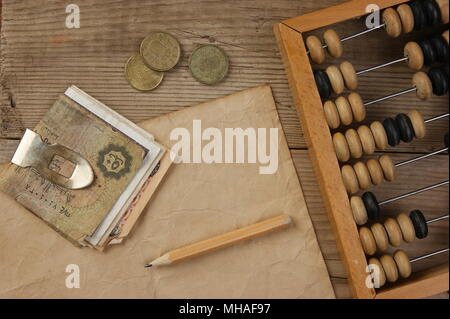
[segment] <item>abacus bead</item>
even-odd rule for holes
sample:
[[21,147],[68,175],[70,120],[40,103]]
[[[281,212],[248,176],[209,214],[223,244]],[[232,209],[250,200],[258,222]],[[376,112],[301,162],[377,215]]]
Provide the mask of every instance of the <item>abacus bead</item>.
[[371,176],[372,182],[375,185],[379,185],[383,183],[384,179],[384,174],[382,168],[378,160],[373,159],[369,159],[366,164],[368,169]]
[[340,71],[336,66],[332,65],[332,66],[327,67],[326,72],[330,81],[332,89],[333,89],[334,93],[338,94],[338,95],[343,93],[345,89],[344,80]]
[[410,213],[410,218],[413,224],[415,231],[416,236],[418,239],[422,239],[427,237],[428,235],[428,226],[426,222],[426,220],[423,214],[420,210],[415,210]]
[[413,110],[408,113],[408,117],[410,118],[414,131],[415,136],[420,139],[425,137],[426,133],[426,128],[424,120],[422,116],[418,111],[414,110]]
[[398,114],[395,119],[397,126],[399,129],[400,134],[400,138],[403,142],[407,143],[411,142],[414,138],[414,130],[411,121],[407,115],[405,114]]
[[371,184],[371,179],[370,174],[367,167],[365,163],[361,162],[357,162],[353,167],[354,170],[356,174],[359,184],[360,188],[363,190],[370,188]]
[[386,180],[391,182],[395,180],[396,178],[396,168],[390,156],[386,155],[382,155],[379,159],[380,164],[382,168],[384,176]]
[[422,51],[424,58],[424,65],[429,66],[433,64],[437,61],[437,56],[436,52],[434,48],[429,40],[423,40],[418,43]]
[[366,227],[362,227],[359,229],[359,233],[361,244],[366,255],[370,256],[375,254],[377,250],[375,239],[371,231],[371,230]]
[[314,76],[317,87],[320,95],[322,99],[328,99],[331,94],[331,85],[328,78],[327,74],[322,70],[318,70],[314,71]]
[[375,141],[372,133],[370,129],[370,128],[365,125],[361,125],[357,130],[358,134],[360,138],[363,149],[365,154],[372,154],[374,153],[376,148],[375,145]]
[[309,36],[306,40],[306,45],[310,53],[311,58],[314,62],[318,64],[322,64],[325,60],[326,59],[325,52],[323,46],[323,45],[318,37],[311,35],[313,36]]
[[357,176],[352,166],[348,165],[344,165],[341,169],[341,173],[345,188],[349,194],[353,194],[357,192],[359,189],[359,184]]
[[369,265],[373,265],[378,271],[377,276],[378,274],[378,281],[379,287],[381,287],[385,285],[386,281],[386,275],[384,271],[383,267],[380,261],[376,258],[370,258],[368,262]]
[[388,144],[388,140],[385,129],[381,123],[382,122],[374,121],[370,126],[371,131],[375,141],[377,149],[381,150],[385,150],[386,149]]
[[399,144],[400,142],[400,133],[396,123],[395,122],[392,118],[386,118],[383,122],[383,126],[385,130],[386,134],[388,138],[388,142],[390,146],[395,146]]
[[409,258],[406,253],[402,250],[399,250],[394,253],[394,259],[397,265],[398,271],[401,277],[403,278],[407,278],[411,275],[412,271],[412,269],[411,264]]
[[388,9],[384,10],[382,16],[383,16],[383,20],[386,25],[386,31],[388,35],[394,38],[396,38],[400,36],[402,32],[402,24],[399,16],[397,12],[392,8],[386,8]]
[[353,196],[350,198],[350,202],[354,219],[357,224],[359,225],[363,225],[367,223],[368,219],[368,217],[367,212],[362,199],[358,196]]
[[370,192],[367,192],[362,195],[362,199],[368,216],[369,220],[378,220],[380,216],[380,210],[378,202],[374,194]]
[[411,220],[407,215],[402,213],[403,214],[401,214],[397,216],[397,221],[399,225],[402,232],[402,236],[404,241],[408,243],[410,243],[414,241],[416,237],[415,236],[415,230],[413,224]]
[[414,29],[416,30],[420,30],[424,28],[426,24],[426,16],[423,8],[421,4],[421,1],[416,0],[409,3],[407,4],[411,7],[414,17]]
[[430,39],[431,44],[433,47],[436,53],[437,57],[437,61],[443,63],[448,61],[449,59],[449,45],[443,36],[435,36]]
[[418,70],[417,71],[422,69],[424,65],[424,57],[423,52],[421,48],[418,43],[414,42],[408,42],[405,47],[404,50],[404,56],[408,58],[407,62],[409,67],[414,70]]
[[437,96],[441,96],[447,93],[448,91],[448,79],[446,79],[446,76],[443,70],[439,69],[441,68],[434,67],[429,70],[428,75],[431,81],[433,89],[433,93]]
[[431,81],[427,74],[423,72],[418,72],[414,74],[412,82],[413,86],[417,88],[417,96],[419,99],[426,100],[432,97],[433,88],[432,85]]
[[327,45],[327,49],[329,53],[332,57],[338,58],[342,56],[343,52],[343,48],[341,40],[339,36],[336,32],[335,30],[331,29],[325,31],[323,35],[324,41]]
[[449,1],[447,0],[435,0],[439,7],[441,15],[441,22],[444,24],[448,24],[449,22]]
[[342,125],[346,126],[351,124],[353,120],[353,115],[351,105],[350,106],[348,99],[343,96],[341,96],[336,99],[335,104],[337,108]]
[[345,85],[349,90],[356,90],[358,87],[358,78],[355,70],[353,66],[350,62],[346,61],[345,61],[340,64],[340,70],[344,79]]
[[366,116],[366,109],[364,105],[364,103],[361,97],[358,93],[353,92],[349,94],[347,98],[352,110],[354,120],[357,122],[360,122],[364,120]]
[[352,159],[353,158],[358,159],[362,157],[363,153],[363,151],[361,141],[358,134],[356,130],[352,129],[348,129],[345,133],[345,137],[347,141]]
[[447,132],[444,137],[444,143],[445,147],[447,147],[448,149],[449,145],[449,133]]
[[333,141],[337,157],[341,162],[347,162],[350,158],[350,152],[348,144],[346,139],[342,133],[338,132],[333,135]]
[[435,26],[441,23],[441,16],[440,9],[436,2],[433,0],[432,1],[428,0],[426,1],[422,1],[422,5],[427,18],[427,22],[428,26]]
[[384,228],[385,228],[388,235],[390,244],[395,247],[399,247],[401,245],[402,241],[402,233],[400,227],[397,222],[397,221],[391,218],[388,218],[384,223]]
[[410,6],[406,4],[402,4],[397,7],[397,12],[400,17],[402,24],[402,29],[403,33],[409,33],[413,31],[414,27],[414,16]]
[[340,125],[340,117],[338,111],[334,102],[330,101],[326,101],[324,104],[324,109],[325,117],[330,128],[335,129],[339,127]]
[[448,46],[450,44],[449,39],[449,30],[446,30],[442,35],[442,36],[445,40]]
[[383,267],[386,277],[387,281],[392,283],[398,280],[398,270],[397,265],[395,261],[392,256],[388,255],[383,255],[380,259],[380,261]]
[[385,251],[389,246],[389,242],[387,233],[383,225],[379,223],[376,223],[371,226],[371,230],[372,232],[379,251]]

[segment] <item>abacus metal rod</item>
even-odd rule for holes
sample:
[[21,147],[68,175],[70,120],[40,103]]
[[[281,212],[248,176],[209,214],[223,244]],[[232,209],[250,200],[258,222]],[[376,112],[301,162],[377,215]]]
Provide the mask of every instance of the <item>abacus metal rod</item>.
[[440,150],[427,154],[411,159],[395,164],[395,167],[399,167],[413,163],[427,158],[438,154],[443,153],[449,150],[449,148],[447,147]]
[[[368,29],[364,31],[348,36],[341,39],[341,42],[345,42],[347,41],[358,37],[371,32],[377,30],[386,26],[386,24],[381,24],[381,25],[371,28]],[[329,46],[327,44],[323,44],[321,48],[325,49]],[[307,52],[308,56],[310,53],[310,52],[308,49]]]
[[356,72],[356,75],[360,75],[366,73],[379,69],[395,64],[405,61],[406,61],[410,58],[406,57],[405,57],[389,62],[379,65],[362,70]]
[[387,25],[384,23],[380,25],[372,28],[369,28],[363,31],[346,37],[342,39],[341,38],[341,42],[344,42],[353,39],[371,32],[377,30],[381,28],[383,28]]
[[427,224],[431,224],[442,220],[450,218],[449,217],[449,215],[445,215],[445,216],[438,217],[433,219],[428,220],[426,223]]
[[384,101],[398,96],[412,92],[417,91],[417,88],[415,87],[413,88],[407,89],[390,95],[371,101],[363,103],[365,104],[363,105],[367,106]]
[[432,253],[415,258],[410,260],[411,263],[413,263],[430,257],[441,254],[445,253],[449,251],[449,248],[445,249],[443,249]]
[[429,123],[434,121],[439,120],[446,117],[449,117],[449,113],[445,113],[445,114],[440,115],[429,119],[424,121],[425,123]]
[[402,199],[421,193],[450,184],[448,179],[447,181],[436,184],[413,191],[396,197],[380,202],[379,205],[380,206],[396,201]]

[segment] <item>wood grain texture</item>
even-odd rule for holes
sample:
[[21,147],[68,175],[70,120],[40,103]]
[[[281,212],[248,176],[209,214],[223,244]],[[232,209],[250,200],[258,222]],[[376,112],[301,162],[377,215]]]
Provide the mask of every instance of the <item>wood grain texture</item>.
[[[321,247],[338,297],[351,297],[346,276],[325,211],[306,147],[272,29],[274,23],[341,3],[345,0],[298,1],[286,0],[238,0],[228,1],[206,0],[197,1],[191,0],[81,0],[76,2],[81,8],[81,28],[70,30],[64,27],[66,1],[26,1],[2,0],[0,52],[0,107],[5,111],[0,114],[0,138],[19,138],[24,128],[34,127],[58,96],[71,84],[75,84],[125,116],[136,122],[180,109],[201,102],[265,83],[271,84],[283,127],[290,146]],[[140,42],[150,30],[166,30],[176,36],[181,43],[183,51],[180,63],[173,71],[168,72],[162,86],[150,93],[138,93],[128,85],[123,76],[123,67],[129,56],[138,50]],[[329,63],[319,68],[346,60],[354,64],[357,70],[401,57],[404,45],[407,41],[420,38],[432,33],[428,30],[392,40],[381,30],[359,40],[350,41],[344,45],[344,56],[340,59],[327,58]],[[213,88],[198,83],[190,76],[187,65],[190,53],[198,44],[214,43],[223,47],[230,56],[231,64],[230,74],[225,81]],[[406,191],[448,178],[448,156],[438,156],[400,171],[397,182],[378,186],[375,191],[380,198],[388,198]],[[366,101],[409,87],[413,73],[403,63],[359,77],[359,92]],[[413,109],[418,109],[427,117],[447,112],[448,96],[421,102],[412,94],[370,107],[366,123]],[[448,188],[444,188],[390,205],[383,211],[389,216],[419,208],[428,216],[439,216],[448,210]],[[422,153],[442,147],[442,134],[448,130],[448,121],[444,120],[431,125],[427,138],[389,150],[397,152]],[[411,255],[415,256],[448,246],[448,222],[434,224],[428,239],[403,247]],[[341,37],[362,30],[363,21],[359,19],[334,25]],[[2,161],[11,159],[17,141],[0,139],[0,157]],[[417,271],[437,263],[435,259],[415,265]],[[399,160],[415,156],[415,154],[390,154]],[[319,30],[310,34],[320,34],[325,30]],[[4,112],[10,114],[6,120]]]

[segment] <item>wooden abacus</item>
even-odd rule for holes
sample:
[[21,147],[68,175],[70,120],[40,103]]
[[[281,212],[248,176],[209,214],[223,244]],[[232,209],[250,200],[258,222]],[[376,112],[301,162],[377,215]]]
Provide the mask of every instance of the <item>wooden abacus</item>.
[[[413,88],[365,103],[359,95],[353,92],[347,98],[341,97],[335,102],[325,101],[332,93],[341,94],[347,88],[351,90],[358,87],[357,75],[406,60],[409,68],[417,71],[425,65],[432,65],[434,60],[441,61],[446,52],[441,50],[443,39],[448,44],[448,31],[435,39],[436,52],[429,52],[430,42],[421,45],[411,44],[406,46],[403,58],[358,72],[349,62],[343,62],[339,67],[328,67],[326,71],[317,70],[317,66],[326,60],[326,49],[331,57],[341,58],[344,54],[343,42],[384,27],[389,35],[394,38],[417,29],[438,24],[448,24],[448,0],[427,0],[420,3],[416,0],[411,2],[403,0],[356,0],[283,21],[273,26],[295,103],[326,209],[336,237],[342,260],[346,269],[349,282],[354,298],[422,298],[449,290],[449,267],[448,263],[417,272],[411,276],[411,263],[439,254],[448,253],[448,247],[411,260],[401,249],[392,255],[383,255],[379,259],[368,256],[378,250],[383,250],[389,242],[395,247],[402,241],[413,242],[413,228],[425,224],[401,214],[396,220],[388,219],[383,223],[374,223],[371,228],[365,227],[358,229],[358,224],[362,225],[367,221],[365,203],[359,196],[353,196],[351,201],[348,195],[357,191],[356,185],[368,188],[374,178],[377,183],[395,178],[395,166],[389,158],[340,167],[340,162],[345,162],[351,158],[373,153],[377,149],[383,150],[389,145],[393,146],[403,141],[409,142],[414,138],[424,138],[426,122],[448,117],[448,113],[425,121],[420,113],[415,111],[368,125],[362,125],[357,129],[347,129],[346,134],[338,133],[332,134],[331,130],[355,121],[363,121],[366,117],[365,106],[414,91],[420,99],[448,93],[448,68],[431,71],[427,74],[420,71],[413,76]],[[382,12],[383,25],[341,39],[333,29],[325,31],[322,42],[318,37],[305,34],[331,25],[366,16],[368,5],[377,5]],[[378,289],[367,287],[368,264],[380,267],[384,277],[380,279],[391,283],[384,288]],[[448,181],[426,188],[428,189],[448,185]],[[365,197],[373,202],[373,194],[369,192]],[[360,215],[360,222],[356,222],[355,212]],[[441,80],[443,75],[447,78],[445,83]],[[420,230],[414,233],[420,238]],[[399,277],[404,278],[395,284]]]

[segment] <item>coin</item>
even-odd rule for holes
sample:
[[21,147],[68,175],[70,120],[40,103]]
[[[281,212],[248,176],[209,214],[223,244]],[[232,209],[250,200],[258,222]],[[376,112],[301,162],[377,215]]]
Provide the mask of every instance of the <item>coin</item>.
[[144,60],[140,54],[136,53],[127,60],[125,67],[125,76],[130,85],[136,89],[142,91],[147,91],[152,90],[159,86],[163,79],[164,75],[162,72],[155,71],[151,69],[145,64]]
[[181,53],[181,49],[179,43],[172,35],[161,32],[153,32],[144,39],[141,44],[140,52],[147,65],[154,70],[159,71],[167,71],[173,68],[179,61]]
[[229,61],[225,52],[217,46],[209,44],[198,47],[194,50],[190,57],[189,66],[192,76],[198,81],[204,84],[211,85],[218,83],[227,75],[229,67]]

